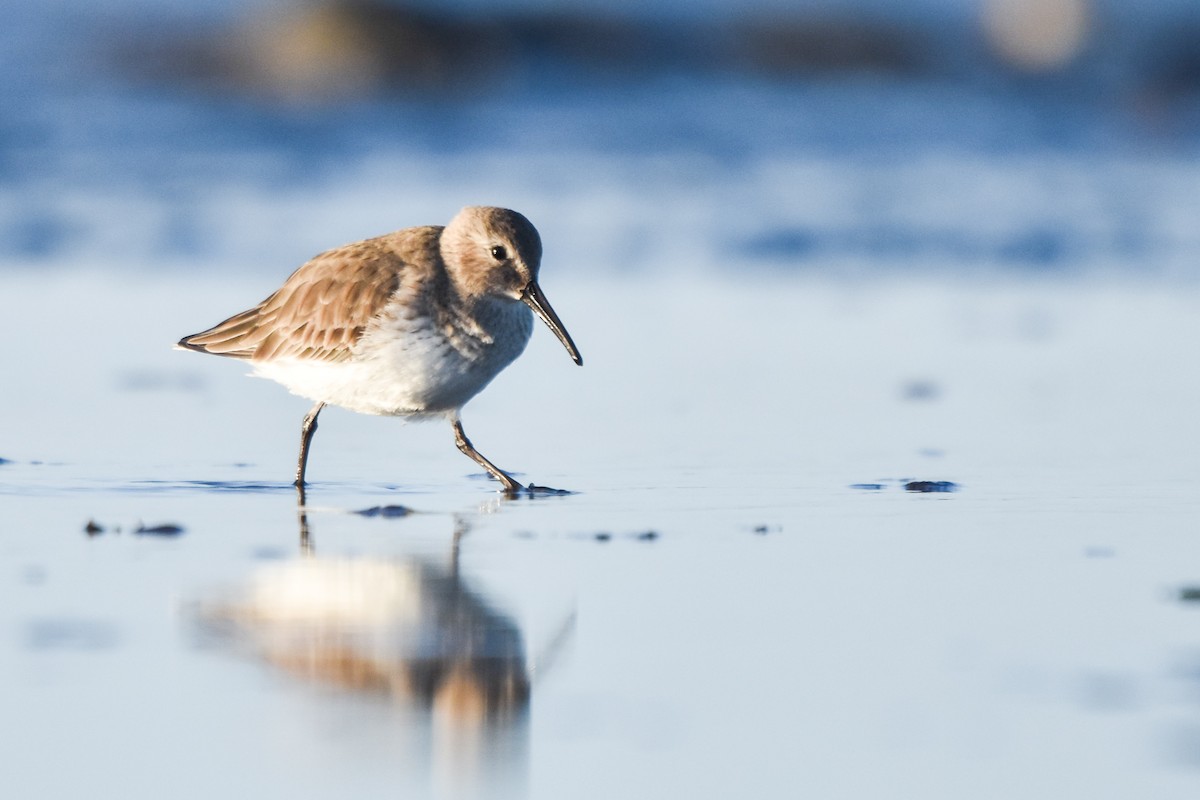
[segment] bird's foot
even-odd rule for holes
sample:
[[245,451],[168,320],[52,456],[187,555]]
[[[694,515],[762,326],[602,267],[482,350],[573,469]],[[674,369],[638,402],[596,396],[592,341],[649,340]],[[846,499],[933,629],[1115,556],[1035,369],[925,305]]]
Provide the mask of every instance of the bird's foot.
[[523,496],[528,497],[563,496],[575,494],[576,492],[569,490],[558,489],[550,487],[536,485],[532,483],[527,486],[517,484],[513,487],[505,487],[504,493],[509,497],[514,498]]

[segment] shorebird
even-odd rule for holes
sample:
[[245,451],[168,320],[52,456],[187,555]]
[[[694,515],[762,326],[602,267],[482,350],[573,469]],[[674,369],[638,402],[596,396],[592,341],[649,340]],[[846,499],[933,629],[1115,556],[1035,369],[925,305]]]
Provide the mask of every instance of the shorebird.
[[320,412],[328,403],[361,413],[416,418],[446,418],[452,423],[457,448],[502,483],[509,496],[544,487],[524,486],[477,451],[466,437],[459,410],[526,349],[536,314],[555,334],[576,364],[583,365],[579,351],[537,284],[543,245],[530,220],[513,210],[491,207],[466,207],[445,226],[412,227],[319,254],[295,271],[278,290],[254,307],[177,343],[182,348],[250,361],[256,375],[275,380],[296,394],[316,402],[303,420],[295,482],[303,502],[308,453]]

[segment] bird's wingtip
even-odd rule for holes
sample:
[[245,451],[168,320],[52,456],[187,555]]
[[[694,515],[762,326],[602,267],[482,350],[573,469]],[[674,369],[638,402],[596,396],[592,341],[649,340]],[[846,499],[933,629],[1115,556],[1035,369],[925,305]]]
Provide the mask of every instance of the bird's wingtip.
[[179,350],[189,350],[201,352],[205,352],[205,348],[201,345],[195,344],[190,341],[192,337],[188,336],[184,337],[174,344],[172,349]]

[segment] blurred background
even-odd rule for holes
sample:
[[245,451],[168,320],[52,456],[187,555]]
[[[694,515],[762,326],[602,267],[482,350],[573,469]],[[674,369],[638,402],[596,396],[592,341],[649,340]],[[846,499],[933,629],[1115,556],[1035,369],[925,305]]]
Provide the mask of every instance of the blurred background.
[[[4,0],[0,42],[0,391],[0,749],[18,796],[269,797],[419,796],[446,773],[505,797],[856,797],[1039,798],[1195,796],[1200,767],[1199,415],[1200,282],[1200,4],[1193,0],[605,0],[309,0]],[[467,431],[488,456],[528,480],[579,494],[503,503],[452,445],[449,430],[327,410],[315,445],[308,513],[298,519],[291,479],[304,401],[226,361],[171,351],[172,343],[258,301],[315,252],[410,225],[443,224],[465,204],[507,205],[529,216],[545,240],[542,284],[586,358],[579,370],[540,324],[527,351],[466,409]],[[517,788],[496,787],[489,764]]]
[[1191,275],[1198,245],[1197,147],[1200,142],[1200,7],[1190,0],[875,0],[632,2],[513,0],[336,0],[182,3],[175,0],[7,0],[1,40],[3,108],[0,118],[0,264],[12,270],[84,265],[124,269],[260,270],[279,277],[314,253],[345,241],[415,224],[444,223],[461,204],[492,203],[520,208],[542,229],[554,271],[699,270],[1030,272],[1128,271],[1140,275]]

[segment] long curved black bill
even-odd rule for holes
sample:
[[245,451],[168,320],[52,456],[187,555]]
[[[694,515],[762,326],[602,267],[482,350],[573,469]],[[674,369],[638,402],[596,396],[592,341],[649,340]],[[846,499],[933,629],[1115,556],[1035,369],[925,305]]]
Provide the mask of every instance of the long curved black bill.
[[582,365],[582,358],[570,336],[542,292],[536,282],[531,282],[525,289],[521,298],[553,332],[567,350],[574,362],[578,365]]

